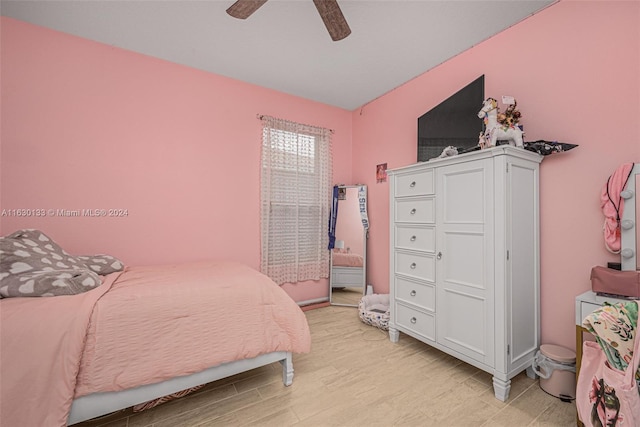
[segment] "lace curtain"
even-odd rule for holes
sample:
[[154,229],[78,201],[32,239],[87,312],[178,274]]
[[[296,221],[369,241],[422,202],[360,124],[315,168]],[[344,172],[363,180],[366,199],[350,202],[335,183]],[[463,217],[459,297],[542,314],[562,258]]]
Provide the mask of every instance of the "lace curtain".
[[263,136],[262,153],[261,192],[261,271],[279,284],[327,278],[329,274],[328,227],[332,177],[331,130],[324,129],[262,115]]

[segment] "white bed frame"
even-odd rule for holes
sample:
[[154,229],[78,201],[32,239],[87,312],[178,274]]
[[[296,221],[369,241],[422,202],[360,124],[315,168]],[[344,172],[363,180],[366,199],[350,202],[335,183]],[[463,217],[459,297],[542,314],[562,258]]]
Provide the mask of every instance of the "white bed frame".
[[67,425],[71,425],[119,410],[126,408],[193,387],[221,379],[276,362],[281,362],[283,369],[283,382],[286,387],[292,384],[294,372],[291,352],[273,352],[250,359],[246,359],[222,364],[191,375],[173,378],[163,382],[151,384],[116,392],[109,392],[95,393],[78,398],[73,401]]
[[364,267],[355,267],[337,266],[332,264],[331,271],[331,287],[335,288],[338,287],[364,287]]

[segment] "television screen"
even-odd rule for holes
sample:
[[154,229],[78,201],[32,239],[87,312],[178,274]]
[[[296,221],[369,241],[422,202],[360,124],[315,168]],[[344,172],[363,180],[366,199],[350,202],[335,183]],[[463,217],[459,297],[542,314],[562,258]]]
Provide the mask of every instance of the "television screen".
[[418,118],[418,139],[417,162],[425,161],[439,156],[447,146],[455,146],[459,152],[477,146],[479,134],[483,129],[483,120],[477,117],[477,113],[482,107],[484,99],[484,74],[426,113]]

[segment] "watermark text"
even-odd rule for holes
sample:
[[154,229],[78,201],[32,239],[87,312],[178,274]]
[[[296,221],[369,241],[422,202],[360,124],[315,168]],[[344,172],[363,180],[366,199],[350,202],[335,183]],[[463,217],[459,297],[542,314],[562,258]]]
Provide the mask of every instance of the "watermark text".
[[129,210],[122,208],[113,209],[95,208],[70,209],[58,208],[18,208],[14,209],[1,209],[0,216],[5,217],[91,217],[129,217]]

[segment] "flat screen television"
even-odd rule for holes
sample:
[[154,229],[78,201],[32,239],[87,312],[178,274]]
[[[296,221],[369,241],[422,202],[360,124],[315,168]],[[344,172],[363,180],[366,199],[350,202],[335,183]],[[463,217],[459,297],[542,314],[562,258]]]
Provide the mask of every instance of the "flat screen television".
[[477,146],[479,134],[483,129],[483,120],[477,117],[477,113],[482,107],[484,100],[484,74],[418,118],[418,130],[417,161],[422,162],[439,156],[447,146],[455,146],[460,153]]

